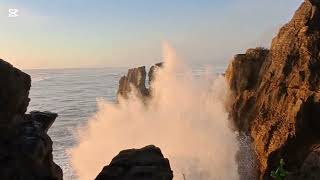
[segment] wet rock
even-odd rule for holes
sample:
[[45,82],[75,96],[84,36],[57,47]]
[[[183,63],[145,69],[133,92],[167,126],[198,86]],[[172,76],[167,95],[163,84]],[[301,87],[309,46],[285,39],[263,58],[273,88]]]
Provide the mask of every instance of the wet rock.
[[0,86],[0,140],[0,175],[1,179],[6,180],[62,180],[62,171],[60,167],[53,162],[52,151],[52,141],[47,134],[47,131],[57,117],[57,114],[46,112],[32,112],[29,114],[25,114],[30,100],[28,97],[31,84],[31,80],[30,76],[15,68],[7,62],[0,60],[0,82],[2,83]]
[[163,62],[159,62],[161,63],[158,63],[152,66],[151,67],[148,74],[149,80],[149,84],[153,83],[152,82],[153,80],[154,82],[156,70],[162,67],[163,67],[164,63]]
[[170,167],[169,160],[165,158],[162,154],[160,149],[152,145],[139,149],[131,149],[122,151],[113,159],[109,165],[104,167],[102,171],[96,178],[96,180],[172,180],[173,176],[172,171]]
[[231,106],[230,114],[239,130],[240,131],[249,135],[252,139],[255,153],[257,157],[259,169],[261,179],[270,179],[270,171],[276,169],[278,163],[281,158],[285,160],[287,170],[293,173],[300,172],[303,165],[309,155],[320,142],[320,125],[318,116],[320,112],[320,10],[320,0],[305,0],[290,22],[281,28],[277,36],[273,39],[270,51],[258,49],[252,50],[254,55],[250,52],[236,57],[230,65],[226,73],[227,78],[234,96]]

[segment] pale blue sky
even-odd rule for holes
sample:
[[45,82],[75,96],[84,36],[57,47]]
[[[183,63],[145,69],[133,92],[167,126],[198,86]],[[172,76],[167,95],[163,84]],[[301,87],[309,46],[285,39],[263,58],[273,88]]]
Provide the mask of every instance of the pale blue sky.
[[[257,0],[0,0],[0,19],[1,23],[0,34],[0,57],[23,69],[32,68],[59,68],[82,67],[100,67],[149,65],[161,60],[161,42],[166,41],[171,43],[180,57],[191,63],[211,64],[228,62],[234,54],[243,52],[248,48],[258,46],[268,46],[274,34],[280,26],[290,19],[302,0],[269,0],[265,1]],[[15,8],[20,10],[18,18],[7,18],[8,8]]]

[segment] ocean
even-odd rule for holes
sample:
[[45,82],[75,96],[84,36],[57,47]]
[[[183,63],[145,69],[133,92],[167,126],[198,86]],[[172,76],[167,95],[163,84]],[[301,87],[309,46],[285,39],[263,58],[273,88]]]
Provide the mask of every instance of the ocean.
[[[63,169],[65,180],[77,179],[70,163],[70,157],[67,150],[71,148],[77,143],[75,136],[77,129],[85,124],[91,116],[95,114],[97,110],[97,99],[101,98],[115,102],[116,98],[116,94],[120,77],[126,74],[128,69],[126,68],[110,68],[88,69],[57,69],[35,70],[26,70],[25,72],[32,76],[32,85],[30,93],[31,101],[28,110],[28,112],[36,110],[41,111],[49,111],[58,113],[58,117],[53,125],[49,130],[49,134],[53,141],[53,153],[55,162]],[[196,77],[210,69],[216,73],[220,73],[224,72],[226,65],[221,65],[214,68],[212,67],[198,65],[191,68]]]

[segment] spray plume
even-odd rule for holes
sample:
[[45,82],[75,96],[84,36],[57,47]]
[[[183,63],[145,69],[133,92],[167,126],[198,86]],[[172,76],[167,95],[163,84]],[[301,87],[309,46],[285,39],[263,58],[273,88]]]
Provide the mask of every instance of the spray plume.
[[98,112],[90,119],[85,127],[79,130],[79,144],[70,150],[71,156],[71,162],[80,180],[87,180],[94,179],[104,166],[108,164],[114,156],[118,154],[121,149],[139,148],[151,144],[158,146],[169,160],[174,173],[174,180],[219,180],[226,179],[231,180],[240,179],[237,171],[236,154],[238,150],[237,136],[229,127],[228,115],[225,109],[225,103],[229,94],[224,77],[218,77],[213,79],[211,75],[202,75],[200,79],[193,76],[191,70],[179,60],[170,46],[165,44],[163,49],[165,62],[164,67],[156,71],[156,78],[152,85],[152,98],[148,100],[147,105],[133,93],[128,100],[120,98],[118,104],[102,100],[98,100]]

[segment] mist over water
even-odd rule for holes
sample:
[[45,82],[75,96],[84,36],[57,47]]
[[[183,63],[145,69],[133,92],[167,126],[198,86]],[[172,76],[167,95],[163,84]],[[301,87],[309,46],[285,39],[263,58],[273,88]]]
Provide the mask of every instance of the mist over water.
[[224,78],[208,73],[195,78],[191,70],[177,57],[175,53],[168,45],[164,45],[164,51],[165,67],[156,71],[156,78],[152,85],[152,98],[145,104],[133,92],[128,100],[120,98],[118,104],[102,99],[98,100],[98,111],[88,122],[85,127],[78,129],[78,144],[70,150],[72,165],[80,180],[94,179],[105,165],[109,164],[113,157],[117,155],[122,149],[140,148],[150,144],[160,147],[165,157],[169,159],[174,175],[174,180],[183,180],[184,173],[187,180],[198,180],[239,179],[236,160],[236,154],[239,148],[236,133],[231,130],[227,112],[225,108],[225,104],[229,96],[229,92]]

